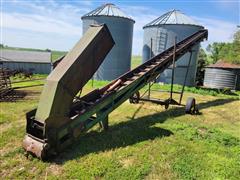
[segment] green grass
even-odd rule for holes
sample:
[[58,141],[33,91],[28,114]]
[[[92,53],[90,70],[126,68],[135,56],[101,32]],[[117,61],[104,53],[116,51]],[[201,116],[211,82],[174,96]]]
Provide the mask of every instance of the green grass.
[[[34,74],[31,78],[31,79],[27,77],[27,78],[20,74],[19,75],[13,76],[11,76],[12,87],[14,88],[18,88],[22,87],[31,86],[43,85],[45,82],[45,80],[47,76],[46,74]],[[21,82],[22,81],[24,82]]]
[[[0,143],[0,174],[3,179],[123,179],[239,179],[240,175],[240,135],[239,130],[240,126],[239,111],[240,103],[239,99],[240,91],[234,93],[237,95],[226,95],[219,91],[200,88],[186,87],[186,92],[183,98],[184,103],[189,96],[196,97],[199,106],[201,114],[197,116],[185,115],[183,107],[171,107],[167,110],[160,106],[149,103],[142,103],[134,105],[126,102],[109,115],[110,127],[108,131],[101,131],[98,126],[95,127],[82,137],[79,141],[56,157],[47,162],[43,162],[31,156],[27,159],[21,146],[25,133],[25,113],[37,107],[38,102],[42,86],[19,89],[17,90],[28,94],[24,98],[15,102],[0,102],[0,130],[1,134]],[[14,87],[19,87],[44,84],[44,80],[25,82],[13,84]],[[132,69],[141,63],[141,57],[135,55],[132,59]],[[157,90],[160,88],[164,90],[170,90],[170,85],[164,85],[154,84],[152,89]],[[163,98],[167,98],[170,93],[160,93],[153,91],[152,96]],[[94,88],[99,88],[110,82],[107,81],[94,81]],[[85,94],[93,89],[90,80],[83,90]],[[34,75],[33,79],[46,78],[46,75]],[[181,86],[174,84],[174,91],[181,91]],[[22,77],[14,77],[12,81],[24,80],[28,80]],[[54,60],[63,55],[57,52],[54,53]],[[141,91],[142,94],[148,87],[144,87]],[[173,97],[178,98],[178,94]]]
[[[228,91],[213,89],[206,88],[200,87],[190,87],[186,86],[184,89],[184,92],[188,92],[198,94],[204,95],[219,96],[226,96],[234,98],[239,98],[240,94],[240,91]],[[153,90],[157,90],[161,89],[163,90],[170,91],[171,89],[171,85],[169,84],[165,84],[163,85],[155,83],[151,88]],[[182,85],[178,85],[177,84],[173,85],[173,91],[180,92],[181,92],[182,88]],[[144,88],[147,89],[147,87]]]
[[[149,103],[142,103],[134,105],[126,102],[110,114],[109,118],[110,126],[109,130],[105,132],[100,130],[98,126],[94,127],[75,144],[56,157],[47,162],[43,162],[31,156],[27,159],[21,146],[25,133],[25,113],[32,109],[37,107],[39,97],[42,87],[21,88],[17,91],[24,91],[28,94],[25,98],[16,102],[0,102],[0,130],[1,134],[0,143],[0,174],[3,179],[98,179],[205,179],[238,179],[240,176],[240,135],[239,131],[240,125],[239,112],[240,100],[235,96],[217,94],[214,96],[194,90],[186,92],[183,101],[185,103],[187,96],[194,96],[197,100],[201,114],[197,116],[185,115],[183,107],[171,107],[167,110],[160,106]],[[153,92],[153,96],[163,98],[167,98],[169,94]],[[98,88],[108,83],[95,81],[94,88]],[[88,92],[92,89],[90,81],[84,89],[84,93]],[[160,86],[155,84],[153,88],[157,89]],[[170,86],[163,86],[167,90]],[[173,96],[177,99],[177,94]]]
[[[228,97],[232,98],[239,99],[240,95],[240,91],[226,92],[222,90],[209,89],[200,87],[188,87],[186,86],[184,90],[184,92],[194,93],[195,94],[208,95],[222,97]],[[151,90],[156,91],[160,90],[165,91],[170,91],[171,89],[171,85],[169,84],[161,84],[155,83],[157,84],[152,85]],[[96,79],[93,83],[93,87],[98,88],[108,84],[110,82],[108,81],[96,81]],[[182,86],[180,85],[175,85],[177,84],[173,85],[173,91],[177,92],[181,92],[182,88]],[[148,85],[144,87],[143,86],[142,91],[146,91],[148,89]],[[90,80],[87,84],[92,85],[92,83]]]
[[142,63],[142,57],[140,56],[132,56],[131,63],[131,69],[133,69]]
[[[228,92],[228,90],[226,94],[223,90],[217,90],[204,88],[198,87],[188,87],[186,86],[184,90],[186,90],[183,92],[188,92],[197,94],[206,95],[216,96],[223,97],[229,97],[239,99],[240,95],[240,91]],[[38,80],[34,81],[24,82],[19,83],[15,83],[11,86],[16,87],[22,87],[34,85],[44,84],[45,80]],[[153,90],[159,90],[170,91],[171,89],[171,85],[169,84],[164,84],[164,85],[156,83],[150,88]],[[104,86],[108,84],[111,81],[98,81],[94,80],[93,84],[93,88],[99,88]],[[30,79],[20,75],[20,76],[11,77],[11,81],[15,82],[19,81],[30,80]],[[36,79],[44,79],[48,76],[45,74],[34,74],[32,78],[33,80]],[[173,87],[173,91],[181,92],[182,88],[182,86],[180,85],[174,85]],[[88,87],[92,87],[92,80],[89,80],[88,85]],[[142,91],[146,91],[148,88],[148,86],[145,86],[142,90]]]
[[56,50],[52,51],[52,58],[53,62],[57,60],[59,58],[66,54],[68,52],[60,51],[54,51]]

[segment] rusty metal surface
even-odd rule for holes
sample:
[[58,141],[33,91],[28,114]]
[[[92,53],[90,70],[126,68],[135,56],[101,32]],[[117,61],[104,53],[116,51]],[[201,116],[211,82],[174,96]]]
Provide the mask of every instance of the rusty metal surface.
[[23,141],[23,147],[29,155],[30,154],[31,154],[41,159],[45,159],[45,158],[47,154],[46,155],[47,144],[33,138],[28,135],[26,135]]
[[107,89],[106,92],[109,92],[115,89],[116,89],[116,87],[120,86],[122,82],[122,81],[123,80],[119,79]]
[[240,65],[233,64],[226,62],[222,61],[224,60],[219,60],[214,64],[208,65],[207,68],[217,68],[232,69],[240,69]]

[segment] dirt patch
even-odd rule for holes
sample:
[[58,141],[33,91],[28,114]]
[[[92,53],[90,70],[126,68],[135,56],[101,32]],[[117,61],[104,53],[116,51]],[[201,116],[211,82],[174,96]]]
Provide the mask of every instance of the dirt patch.
[[11,91],[0,98],[0,102],[15,102],[24,98],[27,94],[27,92],[19,90],[13,90]]
[[30,100],[35,99],[39,97],[41,93],[42,92],[38,91],[26,90],[28,91],[24,91],[28,94],[23,98],[26,100]]
[[198,133],[203,136],[204,135],[206,135],[208,131],[208,129],[204,127],[200,127],[199,129],[198,127]]
[[60,165],[54,164],[52,164],[46,169],[47,173],[46,171],[46,176],[51,174],[52,175],[57,176],[61,174],[62,174],[63,171]]
[[128,167],[133,165],[135,161],[134,160],[133,158],[128,158],[120,160],[120,162],[124,168],[128,168]]
[[40,91],[26,90],[13,90],[7,94],[3,97],[0,98],[0,102],[15,102],[23,100],[32,100],[38,98],[41,92]]

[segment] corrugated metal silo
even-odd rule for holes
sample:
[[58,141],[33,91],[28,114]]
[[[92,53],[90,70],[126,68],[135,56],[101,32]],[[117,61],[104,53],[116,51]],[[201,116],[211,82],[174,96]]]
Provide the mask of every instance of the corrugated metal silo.
[[209,66],[205,68],[204,85],[206,87],[220,89],[228,88],[238,90],[240,90],[240,66],[234,65],[220,61],[215,64]]
[[99,68],[97,72],[95,73],[94,78],[100,80],[112,80],[118,77],[124,73],[130,70],[131,60],[132,44],[133,30],[133,26],[135,21],[123,13],[118,7],[113,4],[106,4],[88,13],[82,17],[83,25],[83,34],[91,24],[103,24],[103,23],[107,25],[110,31],[115,42],[115,45],[107,56],[102,64]]
[[[170,47],[174,45],[175,37],[177,37],[177,42],[182,40],[196,32],[203,27],[187,16],[178,10],[173,10],[164,14],[158,18],[149,23],[143,27],[144,31],[144,39],[143,50],[142,61],[145,62],[152,56],[154,56]],[[181,59],[177,61],[175,70],[174,83],[177,84],[183,84],[185,75],[190,57],[190,53],[186,53]],[[186,85],[191,86],[195,86],[195,81],[197,65],[197,59],[200,46],[199,43],[192,48],[193,52],[191,60],[190,68],[188,74]],[[166,83],[171,83],[172,70],[170,66],[169,68],[164,71],[161,75],[158,81]]]

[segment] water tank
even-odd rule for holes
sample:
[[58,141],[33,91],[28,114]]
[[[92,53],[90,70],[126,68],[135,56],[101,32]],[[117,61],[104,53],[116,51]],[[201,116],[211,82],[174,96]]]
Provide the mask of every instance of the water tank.
[[206,87],[220,89],[228,88],[236,90],[240,90],[240,65],[235,65],[223,62],[224,61],[219,61],[215,64],[207,66],[205,70],[204,81],[204,86]]
[[126,72],[130,70],[131,62],[132,43],[133,33],[133,26],[135,21],[123,13],[118,7],[113,4],[105,4],[81,17],[83,24],[83,33],[85,33],[91,24],[106,24],[110,31],[113,38],[115,42],[115,45],[110,52],[106,57],[102,64],[94,75],[94,79],[101,80],[112,80],[118,77]]
[[[204,27],[195,22],[195,21],[178,10],[173,10],[163,14],[163,15],[147,24],[143,27],[144,31],[144,38],[142,58],[142,62],[146,62],[149,58],[156,55],[170,47],[174,45],[175,37],[177,42],[178,42],[193,34]],[[187,53],[177,61],[175,69],[174,84],[183,84],[190,56],[190,53]],[[197,67],[197,62],[198,54],[200,46],[199,43],[192,48],[192,55],[190,67],[186,83],[187,86],[194,86],[195,84],[196,71]],[[164,71],[159,77],[158,81],[165,83],[171,83],[172,73],[172,68],[170,67]]]

